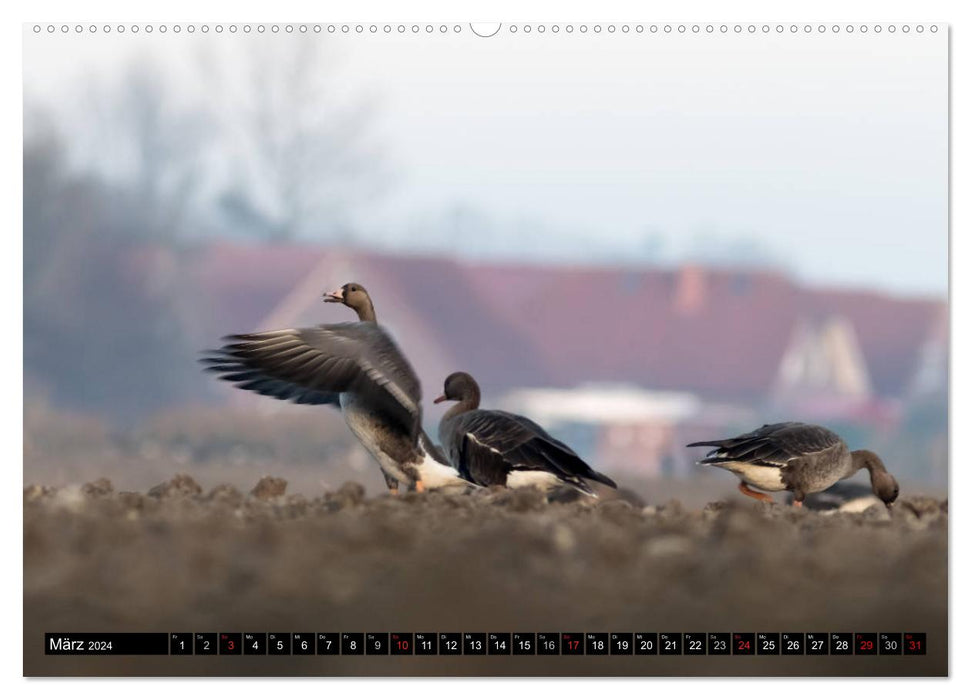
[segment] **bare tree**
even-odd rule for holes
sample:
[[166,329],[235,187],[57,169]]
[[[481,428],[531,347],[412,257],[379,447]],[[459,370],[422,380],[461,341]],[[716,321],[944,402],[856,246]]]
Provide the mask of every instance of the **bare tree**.
[[63,131],[71,135],[72,159],[81,170],[95,172],[134,199],[142,210],[143,224],[131,234],[144,238],[171,239],[186,233],[185,226],[193,207],[199,205],[198,196],[199,185],[204,178],[206,147],[211,141],[211,123],[207,114],[196,105],[188,104],[170,87],[157,65],[146,60],[135,61],[108,82],[99,83],[93,76],[88,82],[91,87],[80,99],[79,109],[74,110],[59,108],[68,119],[78,121]]
[[232,180],[219,200],[225,214],[233,218],[235,224],[249,227],[254,234],[277,241],[309,236],[333,240],[346,238],[351,230],[350,215],[352,204],[363,202],[379,193],[386,181],[383,159],[371,135],[372,101],[342,95],[334,80],[335,55],[324,51],[320,37],[287,37],[288,42],[263,44],[247,54],[241,70],[244,78],[220,114],[226,127],[222,132],[234,140],[231,151],[236,154]]
[[159,246],[144,246],[132,233],[145,225],[142,201],[130,191],[108,184],[91,172],[78,174],[67,165],[64,147],[56,132],[36,128],[25,143],[23,204],[24,246],[24,355],[25,393],[41,393],[55,405],[99,413],[124,423],[172,403],[201,396],[196,372],[180,321],[166,289],[156,289],[154,258],[149,254]]

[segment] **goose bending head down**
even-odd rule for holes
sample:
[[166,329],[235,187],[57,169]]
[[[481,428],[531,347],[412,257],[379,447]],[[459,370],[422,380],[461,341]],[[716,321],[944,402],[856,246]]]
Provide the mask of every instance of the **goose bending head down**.
[[450,461],[462,477],[482,486],[503,485],[511,488],[535,486],[544,489],[559,485],[567,485],[589,495],[596,495],[586,482],[595,481],[616,489],[616,484],[609,478],[595,471],[568,446],[549,435],[542,427],[525,417],[503,411],[479,409],[481,394],[478,384],[469,373],[455,372],[446,379],[443,394],[434,402],[457,401],[440,420],[439,438]]
[[874,494],[890,509],[899,495],[899,484],[886,468],[881,458],[875,453],[869,450],[862,449],[851,451],[854,472],[864,469],[869,472],[871,484]]
[[362,285],[352,282],[323,296],[325,301],[342,303],[357,312],[358,321],[229,336],[222,348],[209,352],[202,360],[207,370],[242,389],[301,404],[329,404],[340,408],[349,428],[378,463],[391,492],[396,494],[401,483],[414,490],[469,487],[421,427],[421,388],[416,374],[389,334],[378,324],[370,296]]
[[837,482],[865,469],[869,472],[873,492],[890,509],[899,494],[899,486],[895,478],[889,473],[880,457],[868,450],[850,451],[845,442],[835,433],[821,426],[795,422],[764,425],[756,430],[731,438],[690,443],[688,447],[704,446],[714,448],[699,463],[724,468],[740,478],[739,490],[744,494],[763,501],[772,502],[772,498],[761,491],[792,491],[795,505],[800,507],[807,494],[824,491]]

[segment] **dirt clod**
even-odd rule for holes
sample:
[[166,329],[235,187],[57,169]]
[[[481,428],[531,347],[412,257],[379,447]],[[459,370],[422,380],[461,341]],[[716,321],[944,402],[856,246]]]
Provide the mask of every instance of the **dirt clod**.
[[162,499],[180,496],[195,496],[202,493],[202,488],[192,477],[186,474],[178,474],[169,481],[158,485],[148,491],[149,496]]
[[114,489],[111,481],[105,478],[100,478],[92,482],[84,484],[82,491],[86,496],[93,497],[106,496],[112,493]]
[[264,476],[251,491],[250,495],[261,500],[268,500],[282,496],[285,494],[287,486],[287,480],[282,478],[269,476]]

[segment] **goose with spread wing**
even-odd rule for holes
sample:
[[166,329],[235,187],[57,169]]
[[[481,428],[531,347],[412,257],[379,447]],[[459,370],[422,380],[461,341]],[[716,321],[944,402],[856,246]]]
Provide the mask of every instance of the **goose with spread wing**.
[[473,377],[466,372],[455,372],[446,379],[443,393],[434,403],[450,400],[459,402],[445,413],[439,425],[439,438],[450,461],[462,477],[482,486],[503,485],[512,488],[534,486],[544,489],[559,485],[568,485],[588,495],[595,495],[586,481],[596,481],[616,489],[616,484],[608,477],[595,471],[569,447],[551,436],[540,426],[528,418],[503,411],[479,409],[480,389]]
[[820,492],[865,468],[869,473],[873,492],[889,509],[899,494],[899,486],[878,455],[868,450],[850,450],[837,434],[821,426],[796,422],[785,422],[765,425],[758,429],[732,438],[690,443],[688,447],[704,446],[713,448],[700,463],[727,469],[740,478],[739,490],[745,495],[771,503],[771,497],[752,488],[773,492],[792,491],[796,507],[801,505],[807,494]]
[[470,485],[448,463],[445,456],[422,429],[421,388],[415,372],[388,333],[378,324],[370,296],[362,285],[352,282],[324,296],[324,301],[344,304],[357,312],[359,321],[227,336],[225,345],[202,358],[207,370],[242,389],[300,404],[328,404],[339,407],[350,429],[378,463],[391,493],[398,493],[399,483],[417,491]]

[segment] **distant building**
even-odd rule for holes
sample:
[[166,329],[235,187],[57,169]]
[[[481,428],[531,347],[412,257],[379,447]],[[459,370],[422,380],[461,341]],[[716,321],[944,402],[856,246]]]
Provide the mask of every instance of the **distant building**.
[[[684,443],[754,427],[762,422],[795,418],[892,435],[909,400],[947,390],[947,300],[897,297],[874,292],[804,287],[775,271],[712,269],[691,265],[675,269],[623,267],[473,263],[438,257],[390,255],[309,245],[221,244],[200,251],[182,272],[193,302],[184,309],[193,316],[187,327],[204,328],[210,337],[224,333],[352,320],[350,309],[321,303],[321,294],[351,280],[362,283],[372,294],[380,322],[389,329],[417,370],[427,397],[437,394],[446,375],[457,370],[471,371],[481,383],[487,405],[503,405],[527,414],[553,429],[604,470],[631,470],[654,475],[687,473],[694,467]],[[236,401],[260,401],[264,410],[279,410],[280,405],[223,388]]]
[[872,388],[866,364],[853,326],[845,317],[832,316],[816,324],[807,319],[800,319],[782,356],[771,392],[775,399],[804,398],[816,395],[866,400],[872,396]]
[[674,269],[473,263],[438,257],[390,255],[310,246],[220,243],[200,251],[181,272],[186,285],[193,290],[192,326],[216,333],[353,319],[350,310],[321,304],[321,293],[352,279],[365,285],[374,297],[380,321],[390,329],[413,362],[426,387],[434,387],[456,368],[474,372],[488,395],[526,386],[569,388],[587,382],[620,382],[662,391],[687,391],[711,399],[746,402],[814,387],[857,397],[902,398],[911,390],[918,367],[941,362],[947,347],[947,301],[939,299],[902,298],[874,292],[803,287],[774,271],[707,269],[695,265]]
[[565,441],[584,458],[611,472],[636,471],[646,475],[659,476],[675,467],[665,461],[672,451],[675,428],[678,424],[697,415],[702,409],[702,402],[693,394],[669,392],[650,392],[623,385],[586,385],[571,389],[523,389],[510,392],[498,403],[498,407],[529,416]]
[[948,319],[947,306],[939,309],[919,350],[916,366],[907,389],[908,399],[917,400],[939,397],[946,397],[948,390]]

